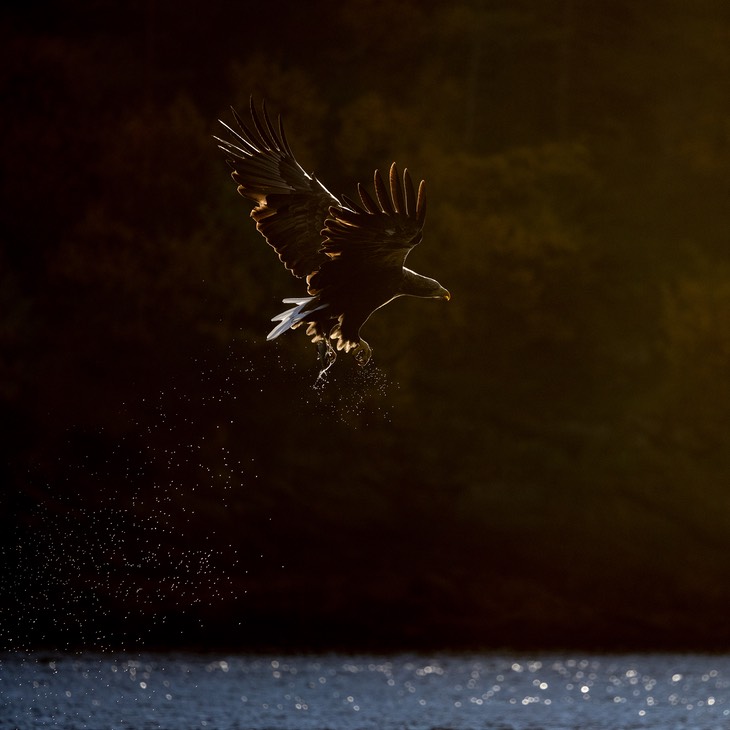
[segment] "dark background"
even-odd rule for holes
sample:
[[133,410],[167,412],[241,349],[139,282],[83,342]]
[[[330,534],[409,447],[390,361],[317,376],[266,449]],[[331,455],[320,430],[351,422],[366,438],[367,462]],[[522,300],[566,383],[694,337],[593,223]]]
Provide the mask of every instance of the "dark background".
[[[0,54],[2,201],[0,227],[0,402],[3,424],[0,626],[1,647],[451,648],[479,648],[730,649],[730,247],[730,6],[723,0],[656,0],[314,1],[296,3],[61,0],[11,4],[2,11]],[[256,232],[212,138],[232,104],[244,113],[251,93],[284,116],[294,153],[338,195],[395,161],[427,180],[429,204],[424,243],[408,259],[415,270],[438,278],[452,293],[451,303],[401,299],[377,313],[364,328],[375,358],[363,371],[342,355],[325,383],[317,385],[315,350],[300,331],[264,342],[281,297],[303,294]]]

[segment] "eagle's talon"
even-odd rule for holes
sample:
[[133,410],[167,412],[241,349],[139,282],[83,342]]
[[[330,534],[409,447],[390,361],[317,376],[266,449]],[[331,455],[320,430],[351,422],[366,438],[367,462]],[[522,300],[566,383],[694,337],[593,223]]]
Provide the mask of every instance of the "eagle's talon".
[[318,358],[321,369],[321,374],[325,373],[330,368],[337,358],[337,354],[329,341],[323,339],[317,342]]

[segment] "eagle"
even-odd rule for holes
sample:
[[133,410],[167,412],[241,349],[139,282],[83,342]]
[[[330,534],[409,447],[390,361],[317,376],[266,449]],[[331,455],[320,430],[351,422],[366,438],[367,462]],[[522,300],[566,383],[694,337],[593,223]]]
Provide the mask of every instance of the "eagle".
[[374,173],[374,198],[361,183],[357,186],[359,203],[344,195],[338,199],[313,174],[308,174],[297,161],[287,141],[281,116],[276,127],[272,124],[264,101],[258,113],[252,96],[250,103],[251,127],[232,109],[238,130],[219,120],[232,138],[214,137],[225,154],[239,193],[256,204],[250,213],[257,228],[291,274],[306,281],[308,296],[284,299],[283,303],[293,306],[271,319],[278,323],[267,336],[270,341],[288,330],[306,325],[306,333],[317,346],[324,371],[336,360],[337,350],[352,353],[359,365],[364,365],[371,359],[372,349],[359,333],[374,311],[400,296],[450,300],[450,293],[438,281],[414,272],[404,265],[411,249],[421,242],[426,210],[425,183],[421,181],[416,192],[409,171],[404,169],[402,180],[395,162],[390,167],[387,186],[378,169]]

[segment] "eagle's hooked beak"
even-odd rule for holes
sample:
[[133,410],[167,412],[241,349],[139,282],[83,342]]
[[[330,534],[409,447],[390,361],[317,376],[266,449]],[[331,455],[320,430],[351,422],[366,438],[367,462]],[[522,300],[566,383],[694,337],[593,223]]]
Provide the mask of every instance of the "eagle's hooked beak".
[[450,293],[447,289],[443,288],[441,295],[441,298],[445,299],[446,301],[450,301],[451,297]]

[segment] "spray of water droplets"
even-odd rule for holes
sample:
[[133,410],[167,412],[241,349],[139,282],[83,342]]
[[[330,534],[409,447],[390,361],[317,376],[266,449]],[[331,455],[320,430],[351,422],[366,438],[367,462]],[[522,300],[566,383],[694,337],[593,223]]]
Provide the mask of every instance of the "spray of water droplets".
[[[249,583],[267,562],[260,548],[266,531],[275,531],[280,510],[267,490],[267,470],[278,434],[299,431],[310,422],[338,428],[365,428],[373,419],[389,421],[393,384],[373,363],[361,368],[346,362],[317,379],[315,368],[290,363],[275,346],[254,359],[240,343],[232,343],[224,360],[198,359],[184,382],[171,382],[161,392],[119,405],[113,426],[70,427],[54,455],[28,472],[21,523],[1,548],[3,562],[14,567],[0,576],[0,591],[13,598],[10,614],[0,628],[4,645],[11,648],[42,644],[61,648],[173,643],[196,631],[203,636],[220,612],[230,617],[246,597]],[[259,534],[241,535],[237,525],[252,514],[261,515]]]
[[391,396],[398,386],[390,380],[385,372],[371,362],[362,367],[350,364],[339,371],[320,372],[313,384],[311,392],[302,394],[305,402],[319,413],[336,419],[340,422],[351,426],[366,425],[376,420],[391,422],[393,405]]

